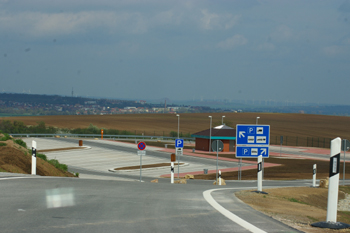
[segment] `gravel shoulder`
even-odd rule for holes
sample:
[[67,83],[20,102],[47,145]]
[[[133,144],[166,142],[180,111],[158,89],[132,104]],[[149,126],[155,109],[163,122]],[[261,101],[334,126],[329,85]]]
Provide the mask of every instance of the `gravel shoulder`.
[[[263,190],[269,194],[260,194],[249,191],[242,191],[235,193],[238,198],[253,208],[286,224],[294,228],[304,232],[313,233],[320,232],[324,233],[333,232],[350,232],[350,229],[337,230],[325,229],[313,227],[309,224],[322,221],[326,221],[327,207],[328,189],[322,188],[300,187],[298,188],[292,187],[290,188],[283,188],[269,189]],[[350,186],[340,186],[337,221],[350,224]]]

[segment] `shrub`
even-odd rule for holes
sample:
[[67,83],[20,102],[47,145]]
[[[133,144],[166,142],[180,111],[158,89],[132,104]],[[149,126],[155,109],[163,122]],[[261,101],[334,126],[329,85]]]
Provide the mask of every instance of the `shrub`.
[[57,168],[63,170],[63,171],[67,171],[68,170],[68,166],[65,164],[61,164],[57,161],[59,160],[52,159],[48,161],[48,162]]
[[6,133],[4,133],[4,137],[0,138],[0,141],[6,141],[12,138]]
[[14,140],[15,143],[25,148],[27,148],[27,146],[25,142],[21,139],[18,139]]
[[44,154],[37,153],[37,157],[38,157],[46,161],[47,161],[47,156]]
[[6,146],[8,144],[2,143],[0,143],[0,146]]

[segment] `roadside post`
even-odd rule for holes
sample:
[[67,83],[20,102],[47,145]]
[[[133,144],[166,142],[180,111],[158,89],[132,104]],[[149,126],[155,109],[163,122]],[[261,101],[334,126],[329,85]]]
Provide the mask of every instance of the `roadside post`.
[[140,157],[140,182],[142,182],[142,155],[146,155],[146,150],[145,152],[146,144],[145,142],[139,142],[137,146],[138,146],[138,151],[137,153]]
[[223,150],[223,146],[224,146],[222,141],[220,140],[214,140],[212,143],[211,147],[214,152],[216,151],[217,153],[216,168],[216,183],[218,183],[218,154],[219,150],[221,152]]
[[103,139],[103,133],[104,133],[103,129],[101,129],[101,139]]
[[219,169],[219,184],[221,187],[221,171]]
[[36,175],[36,154],[37,146],[36,141],[33,140],[32,143],[32,166],[31,173],[32,175]]
[[262,192],[262,155],[260,155],[258,156],[257,171],[257,181],[258,179],[257,186],[257,190],[258,192]]
[[171,154],[171,184],[175,183],[174,182],[174,163],[176,160],[176,154]]
[[313,186],[311,187],[316,187],[316,170],[317,166],[315,163],[313,166]]
[[345,185],[345,167],[346,157],[345,159],[346,151],[348,151],[350,148],[350,143],[347,139],[343,139],[342,141],[342,145],[341,147],[344,152],[344,156],[343,169],[343,185]]
[[178,180],[179,178],[179,173],[180,161],[180,157],[183,153],[184,140],[182,139],[176,139],[175,142],[175,150],[178,163]]
[[319,222],[310,224],[315,227],[335,229],[344,229],[350,227],[350,225],[345,223],[337,222],[337,206],[338,202],[339,180],[339,167],[340,163],[341,143],[341,138],[337,137],[331,141],[330,161],[329,180],[328,194],[327,211],[327,216],[325,222]]

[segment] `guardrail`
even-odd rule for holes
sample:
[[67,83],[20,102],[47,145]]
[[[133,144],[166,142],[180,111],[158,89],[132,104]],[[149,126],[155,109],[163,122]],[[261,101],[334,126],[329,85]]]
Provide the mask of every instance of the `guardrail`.
[[[100,138],[102,134],[34,134],[30,133],[12,134],[10,132],[9,136],[10,135],[13,137],[53,137],[57,136],[64,137],[85,138]],[[103,135],[103,138],[116,139],[140,139],[161,140],[174,140],[178,138],[176,137],[154,136],[149,136],[133,135]],[[180,138],[189,141],[194,141],[194,138]]]

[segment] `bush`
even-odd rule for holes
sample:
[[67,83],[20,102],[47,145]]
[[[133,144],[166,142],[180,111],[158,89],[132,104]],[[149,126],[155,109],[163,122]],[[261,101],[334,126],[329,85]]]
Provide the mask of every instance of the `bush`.
[[52,159],[48,161],[48,162],[57,168],[63,170],[63,171],[67,171],[68,170],[68,166],[65,164],[61,164],[57,161],[59,160]]
[[13,141],[15,142],[15,143],[25,148],[27,148],[27,144],[21,139],[17,139]]
[[0,143],[0,146],[6,146],[8,144],[2,143]]
[[6,141],[11,139],[11,137],[6,133],[4,133],[4,137],[0,138],[0,141]]
[[45,161],[47,161],[47,156],[44,154],[37,153],[37,157],[38,157],[44,160]]

